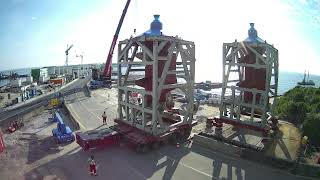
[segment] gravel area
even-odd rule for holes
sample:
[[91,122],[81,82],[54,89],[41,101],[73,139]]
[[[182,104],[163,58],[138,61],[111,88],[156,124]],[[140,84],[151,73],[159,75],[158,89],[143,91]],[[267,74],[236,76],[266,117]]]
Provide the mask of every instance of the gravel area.
[[4,152],[0,154],[0,179],[6,180],[13,179],[55,179],[56,174],[59,174],[59,172],[48,173],[45,177],[43,172],[35,171],[32,170],[47,162],[51,161],[51,159],[58,157],[63,154],[62,152],[76,145],[75,143],[67,144],[58,144],[52,136],[51,130],[56,127],[56,123],[48,122],[49,112],[43,108],[41,108],[24,115],[18,119],[23,121],[25,125],[22,128],[11,134],[4,132],[7,127],[6,126],[0,127],[4,133],[3,137],[6,148]]
[[197,134],[205,130],[206,122],[207,117],[211,117],[218,116],[220,114],[219,109],[219,107],[209,105],[205,104],[199,106],[199,109],[196,114],[195,117],[198,122],[198,124],[197,125],[193,127],[192,132],[193,134]]

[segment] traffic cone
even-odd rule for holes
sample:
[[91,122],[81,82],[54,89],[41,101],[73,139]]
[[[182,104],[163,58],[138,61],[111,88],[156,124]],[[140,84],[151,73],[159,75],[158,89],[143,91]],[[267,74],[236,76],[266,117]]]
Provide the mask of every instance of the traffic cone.
[[177,142],[176,147],[179,148],[180,146],[179,142],[178,144]]

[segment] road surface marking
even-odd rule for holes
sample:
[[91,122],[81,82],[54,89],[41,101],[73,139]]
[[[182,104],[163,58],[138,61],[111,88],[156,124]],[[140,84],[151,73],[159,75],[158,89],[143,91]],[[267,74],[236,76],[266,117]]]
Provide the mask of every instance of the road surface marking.
[[[105,108],[104,106],[98,105],[104,108],[101,110],[106,110],[107,109],[112,112],[116,114],[117,113],[113,110],[109,108],[113,107],[113,105],[111,105]],[[80,101],[79,102],[81,106],[82,104],[82,106],[86,108],[84,109],[92,110],[94,111],[97,110],[99,109],[91,109],[85,105],[85,104]],[[90,111],[87,112],[89,112],[100,120],[100,117],[96,114]],[[77,98],[79,99],[79,97],[77,93],[76,94]]]
[[146,179],[149,179],[143,174],[130,165],[129,164],[127,159],[123,159],[123,157],[119,156],[121,157],[116,156],[112,157],[114,158],[118,161],[123,162],[125,165],[126,163],[127,168],[128,166],[129,168],[130,169],[136,174],[144,179],[148,180]]
[[[89,109],[85,104],[80,101],[78,101],[82,107],[83,106],[85,109]],[[100,117],[94,113],[93,113],[90,111],[87,112],[91,113],[93,116],[97,117],[98,120],[100,120]],[[77,93],[76,92],[76,96],[79,100],[79,97]]]
[[181,165],[188,168],[193,170],[199,173],[214,179],[219,180],[219,178],[214,177],[211,175],[207,173],[203,172],[188,165],[176,160],[176,159],[173,158],[167,155],[163,154],[159,152],[156,152],[159,154],[163,156],[165,156],[169,159],[175,162],[176,162]]

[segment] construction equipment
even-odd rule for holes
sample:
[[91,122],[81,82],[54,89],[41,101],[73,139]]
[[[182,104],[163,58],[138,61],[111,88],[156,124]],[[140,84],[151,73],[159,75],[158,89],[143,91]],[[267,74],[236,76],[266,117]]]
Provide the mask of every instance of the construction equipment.
[[24,126],[24,123],[20,121],[15,121],[11,123],[7,129],[7,132],[12,133]]
[[[175,37],[162,35],[162,24],[159,20],[159,15],[154,15],[154,20],[151,24],[150,30],[139,36],[119,42],[118,47],[119,51],[118,55],[118,118],[113,121],[117,124],[110,128],[114,131],[107,131],[100,136],[98,132],[79,134],[77,141],[83,148],[88,146],[82,142],[97,142],[95,146],[105,144],[104,138],[115,141],[114,143],[120,139],[124,139],[139,152],[146,152],[150,148],[157,148],[162,143],[183,141],[187,140],[191,132],[192,127],[198,123],[193,119],[193,106],[194,100],[193,93],[195,69],[195,47],[194,42],[187,41]],[[187,100],[186,108],[181,108],[172,107],[173,104],[166,100],[173,89],[179,89],[184,92]],[[144,77],[131,75],[131,72],[144,71]],[[122,75],[121,70],[122,67],[127,67],[126,73]],[[143,67],[138,69],[132,68],[133,64]],[[176,78],[183,78],[185,81],[178,82]],[[139,100],[135,100],[136,96]]]
[[[63,94],[60,92],[56,94],[53,98],[49,100],[48,107],[50,109],[52,109],[57,108],[62,106],[60,105],[62,105],[64,101],[63,98]],[[65,93],[64,95],[66,95]]]
[[80,132],[76,133],[76,142],[81,146],[84,151],[88,150],[92,148],[107,146],[113,145],[118,143],[120,138],[120,134],[113,130],[108,128],[103,128],[105,129],[93,130],[85,132]]
[[52,99],[51,99],[48,106],[50,107],[48,108],[53,108],[57,107],[60,103],[58,98],[54,98]]
[[84,77],[85,79],[85,70],[83,64],[83,59],[84,55],[82,51],[82,54],[78,55],[77,53],[76,57],[80,57],[81,59],[81,69],[80,67],[81,71],[82,69],[81,74],[79,70],[78,71],[79,78],[83,79]]
[[112,87],[111,84],[107,83],[109,84],[104,83],[103,81],[95,80],[91,80],[90,83],[90,89],[95,89],[99,88],[106,87],[110,89]]
[[[250,23],[250,28],[248,32],[249,37],[242,42],[224,43],[223,46],[223,76],[222,93],[220,109],[220,116],[214,118],[216,127],[215,131],[217,135],[221,135],[223,123],[231,124],[235,126],[262,132],[263,136],[267,136],[270,128],[269,123],[273,118],[272,114],[275,104],[276,98],[274,100],[270,106],[269,101],[271,97],[277,97],[278,77],[278,50],[259,37],[254,27],[254,23]],[[227,94],[231,91],[231,96]]]
[[[114,120],[117,124],[113,129],[117,131],[135,147],[137,151],[145,152],[150,147],[156,147],[162,142],[182,140],[183,141],[189,137],[192,127],[197,123],[193,118],[193,105],[194,99],[193,95],[195,68],[195,47],[194,42],[186,41],[181,38],[163,35],[162,31],[162,24],[159,19],[160,15],[154,15],[154,19],[151,24],[149,30],[139,36],[119,42],[118,47],[119,52],[118,61],[118,118]],[[171,106],[166,105],[168,94],[175,89],[179,89],[184,92],[187,100],[186,108],[175,109]],[[137,104],[129,98],[133,92],[141,95],[142,104]],[[138,72],[143,70],[144,78],[132,76],[133,72]],[[120,70],[123,67],[127,67],[126,73],[122,74]],[[132,68],[133,64],[143,67],[139,69]],[[177,82],[178,77],[184,79],[184,81]]]
[[122,14],[119,21],[117,28],[112,41],[109,51],[108,55],[104,69],[103,76],[105,77],[103,77],[106,83],[111,84],[112,66],[112,58],[114,50],[115,47],[117,42],[119,33],[125,16],[128,8],[131,1],[132,0],[127,0],[127,1]]
[[72,43],[69,47],[67,44],[67,49],[65,51],[66,56],[66,60],[65,65],[68,66],[68,58],[69,52],[73,46],[73,45]]
[[72,131],[69,126],[66,126],[61,116],[58,112],[55,112],[54,119],[57,123],[57,128],[54,128],[52,131],[53,136],[55,137],[58,143],[71,142],[75,140],[75,138]]

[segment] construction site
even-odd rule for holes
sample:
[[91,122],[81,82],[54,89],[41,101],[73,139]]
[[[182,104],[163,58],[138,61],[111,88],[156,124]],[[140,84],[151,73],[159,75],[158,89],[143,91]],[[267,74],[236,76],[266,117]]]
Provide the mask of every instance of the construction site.
[[[240,41],[222,43],[223,56],[221,60],[223,76],[220,84],[208,83],[204,85],[195,82],[195,76],[199,70],[195,68],[196,56],[196,44],[191,40],[185,40],[177,36],[164,35],[160,15],[154,15],[152,22],[145,22],[147,30],[139,35],[122,40],[117,39],[128,8],[131,2],[127,0],[108,54],[107,60],[103,69],[96,68],[82,77],[75,78],[68,86],[76,86],[79,90],[51,97],[44,103],[29,111],[15,115],[0,122],[2,131],[0,137],[0,179],[100,179],[233,179],[240,180],[273,179],[296,180],[309,178],[291,173],[300,171],[297,163],[302,144],[299,128],[274,116],[274,108],[277,102],[279,68],[278,49],[259,37],[254,23],[249,24],[248,38]],[[217,96],[203,98],[206,94],[200,93],[220,87],[221,91]],[[116,74],[112,68],[112,58],[116,60]],[[118,48],[117,57],[112,57],[116,45]],[[246,23],[241,28],[248,28]]]

